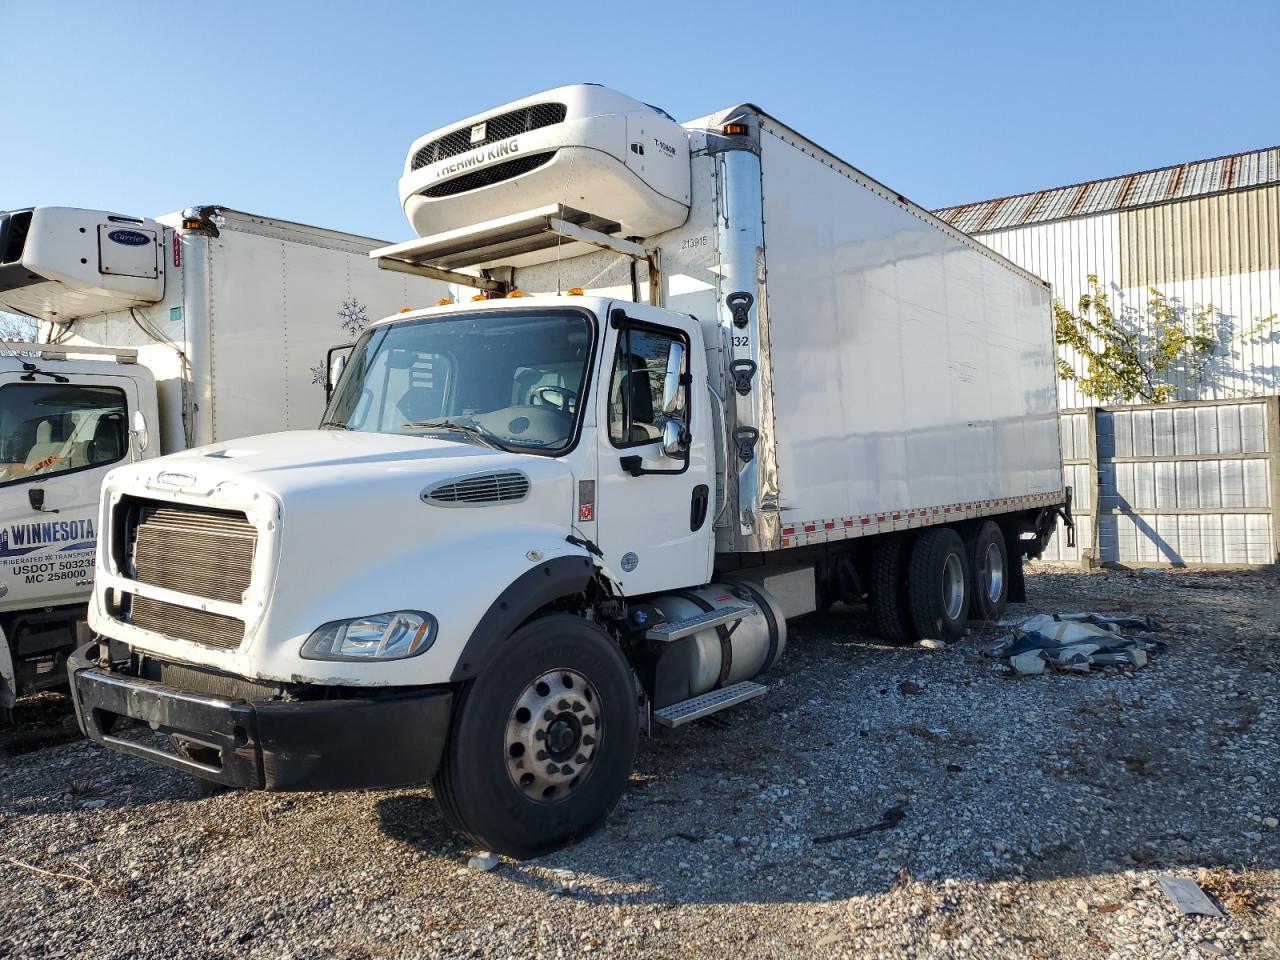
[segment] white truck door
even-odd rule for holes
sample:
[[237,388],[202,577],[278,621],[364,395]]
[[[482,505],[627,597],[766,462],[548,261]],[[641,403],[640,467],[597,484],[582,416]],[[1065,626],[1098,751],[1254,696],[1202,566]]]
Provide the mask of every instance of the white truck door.
[[121,376],[29,373],[11,372],[0,375],[0,592],[0,605],[10,611],[86,601],[93,575],[101,483],[112,466],[131,457],[133,413],[139,409],[139,391],[135,380]]
[[[595,512],[597,539],[607,565],[621,581],[628,597],[703,584],[711,577],[714,488],[709,460],[712,433],[702,338],[694,319],[638,304],[617,304],[628,318],[620,327],[607,321],[597,395],[598,474]],[[674,414],[663,409],[664,384],[673,349],[681,356],[684,409]],[[682,419],[688,438],[687,457],[677,458],[664,454],[664,435],[670,419]]]

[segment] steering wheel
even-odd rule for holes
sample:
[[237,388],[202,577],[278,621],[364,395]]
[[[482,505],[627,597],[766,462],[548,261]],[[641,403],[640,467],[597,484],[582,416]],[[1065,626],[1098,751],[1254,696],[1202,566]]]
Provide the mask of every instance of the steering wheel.
[[[578,394],[566,388],[553,385],[545,385],[533,389],[531,399],[535,402],[545,406],[549,406],[564,412],[569,412],[569,404],[577,402]],[[556,395],[560,398],[559,402],[555,402],[549,398],[548,394]]]

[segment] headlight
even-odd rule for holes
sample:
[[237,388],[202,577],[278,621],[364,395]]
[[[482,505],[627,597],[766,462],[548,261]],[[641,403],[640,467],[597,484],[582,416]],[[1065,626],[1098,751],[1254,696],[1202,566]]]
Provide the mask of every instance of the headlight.
[[415,656],[427,650],[435,639],[436,621],[430,614],[413,611],[395,611],[363,617],[326,623],[311,634],[302,647],[301,656],[306,659],[343,661],[397,660]]

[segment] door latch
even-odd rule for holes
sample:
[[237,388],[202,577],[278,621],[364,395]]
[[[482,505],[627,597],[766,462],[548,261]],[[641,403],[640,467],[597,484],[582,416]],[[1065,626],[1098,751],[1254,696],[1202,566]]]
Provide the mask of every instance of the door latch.
[[725,298],[725,302],[731,311],[734,325],[739,328],[745,328],[749,321],[748,313],[754,301],[753,295],[744,291],[732,292]]
[[750,463],[754,457],[754,448],[759,438],[759,431],[752,427],[738,427],[733,432],[733,437],[737,451],[738,458],[744,463]]
[[735,383],[735,389],[740,396],[750,395],[753,378],[758,368],[754,361],[745,358],[734,360],[730,366],[730,371]]

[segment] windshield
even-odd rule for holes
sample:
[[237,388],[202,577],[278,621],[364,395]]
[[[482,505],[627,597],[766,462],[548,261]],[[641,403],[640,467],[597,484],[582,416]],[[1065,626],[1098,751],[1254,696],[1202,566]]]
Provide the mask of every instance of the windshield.
[[495,310],[396,323],[372,328],[356,343],[321,426],[358,431],[443,436],[465,442],[544,453],[560,453],[572,446],[591,351],[592,325],[586,314],[576,310],[542,311]]

